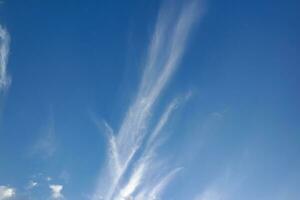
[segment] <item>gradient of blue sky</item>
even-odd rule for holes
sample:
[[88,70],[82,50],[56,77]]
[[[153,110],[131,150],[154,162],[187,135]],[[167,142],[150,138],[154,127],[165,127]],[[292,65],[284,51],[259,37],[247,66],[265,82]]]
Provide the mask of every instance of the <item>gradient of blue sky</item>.
[[[300,72],[300,25],[300,2],[295,0],[281,1],[255,0],[207,0],[198,7],[196,21],[193,25],[177,69],[162,92],[154,107],[149,126],[153,128],[163,112],[174,98],[184,98],[187,94],[191,94],[187,100],[183,100],[171,115],[163,131],[163,143],[158,149],[159,160],[166,161],[163,166],[180,170],[164,190],[161,199],[170,200],[241,200],[255,199],[262,200],[296,200],[300,198],[300,134],[299,116],[300,112],[299,78]],[[0,95],[0,193],[9,188],[15,189],[15,199],[60,199],[54,193],[63,185],[62,192],[65,199],[80,200],[91,199],[95,193],[107,155],[106,129],[100,126],[100,131],[95,121],[106,121],[117,133],[129,107],[133,104],[142,76],[151,39],[163,1],[129,0],[66,0],[28,1],[8,0],[0,4],[0,25],[9,32],[11,40],[7,73],[11,78],[10,85]],[[170,1],[165,5],[179,10],[191,1]],[[176,22],[176,14],[170,18]]]

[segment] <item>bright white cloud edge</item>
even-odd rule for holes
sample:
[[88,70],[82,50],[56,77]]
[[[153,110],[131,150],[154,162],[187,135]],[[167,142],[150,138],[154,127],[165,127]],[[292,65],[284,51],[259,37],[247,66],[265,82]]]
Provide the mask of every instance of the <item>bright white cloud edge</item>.
[[16,189],[8,186],[0,186],[0,200],[8,200],[13,198],[14,196],[15,198],[16,193]]
[[62,193],[63,187],[63,185],[55,184],[51,185],[49,187],[51,190],[51,195],[52,199],[56,200],[59,199],[63,199],[64,197]]

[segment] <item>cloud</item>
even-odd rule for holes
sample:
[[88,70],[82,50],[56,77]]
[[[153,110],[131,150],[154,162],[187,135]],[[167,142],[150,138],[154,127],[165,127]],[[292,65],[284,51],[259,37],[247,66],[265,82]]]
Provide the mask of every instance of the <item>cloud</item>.
[[13,196],[14,198],[16,194],[16,190],[14,188],[6,186],[0,186],[0,200],[8,200],[13,198]]
[[194,200],[224,200],[231,199],[231,196],[236,186],[236,180],[230,175],[229,177],[228,174],[217,178],[212,184],[208,184],[208,185],[205,189],[194,198]]
[[161,134],[172,113],[182,101],[182,98],[177,98],[169,104],[155,125],[152,129],[149,125],[154,107],[158,100],[161,94],[177,68],[183,55],[188,37],[194,23],[202,11],[198,1],[190,1],[184,5],[181,9],[173,13],[169,12],[169,6],[165,6],[160,11],[151,42],[149,46],[145,67],[135,100],[130,106],[121,125],[119,130],[115,133],[109,125],[105,122],[96,122],[97,126],[106,127],[104,131],[108,137],[109,141],[109,151],[107,163],[101,174],[94,196],[94,200],[102,199],[109,200],[140,199],[138,198],[150,199],[154,196],[158,197],[174,175],[181,170],[177,167],[173,170],[168,167],[164,168],[161,160],[156,157],[156,150],[161,142]]
[[[154,200],[156,199],[160,199],[160,196],[164,189],[174,177],[182,168],[177,168],[173,170],[164,177],[156,184],[153,187],[148,193],[148,195],[147,192],[142,192],[143,195],[147,194],[145,197],[150,198]],[[145,198],[141,198],[141,200],[143,199]]]
[[71,179],[71,175],[70,174],[67,170],[64,170],[60,173],[59,178],[65,182],[63,183],[69,183],[70,179]]
[[52,114],[51,114],[46,126],[42,128],[42,133],[35,143],[33,145],[31,149],[31,155],[37,155],[44,159],[46,159],[50,158],[54,155],[57,150],[57,143],[55,133],[55,127],[54,118]]
[[225,199],[221,193],[217,191],[212,190],[212,191],[210,190],[205,191],[203,194],[202,194],[195,198],[195,200],[225,200]]
[[49,188],[50,188],[52,193],[51,195],[52,199],[63,199],[63,197],[64,197],[62,193],[63,187],[63,185],[50,185]]
[[0,25],[0,92],[8,88],[10,83],[10,78],[7,73],[7,64],[9,51],[10,37],[9,33],[7,31],[4,27]]
[[27,189],[29,189],[29,190],[34,188],[38,186],[38,182],[31,180],[30,180],[28,184]]
[[235,195],[239,193],[242,186],[245,182],[247,176],[245,170],[246,167],[241,163],[242,164],[240,167],[238,163],[242,161],[239,161],[235,160],[234,165],[232,164],[225,166],[223,166],[222,173],[215,177],[213,181],[204,188],[204,190],[195,197],[194,200],[226,200],[233,199]]
[[46,176],[46,181],[48,181],[48,182],[52,180],[52,177],[48,176],[47,178]]

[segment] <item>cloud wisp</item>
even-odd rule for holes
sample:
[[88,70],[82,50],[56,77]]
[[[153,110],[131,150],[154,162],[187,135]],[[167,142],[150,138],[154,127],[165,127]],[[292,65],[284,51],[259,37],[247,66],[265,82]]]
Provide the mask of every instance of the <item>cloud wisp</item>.
[[39,137],[35,143],[30,147],[30,156],[38,156],[43,159],[46,160],[53,157],[55,154],[57,150],[57,142],[55,130],[55,120],[53,115],[51,111],[51,113],[50,116],[45,126],[41,128],[41,133]]
[[196,20],[199,16],[201,9],[200,5],[198,1],[192,1],[184,5],[179,11],[169,12],[169,7],[163,7],[159,14],[151,42],[150,42],[144,70],[135,100],[133,101],[128,110],[118,132],[114,133],[113,129],[105,122],[103,123],[109,140],[109,153],[107,163],[101,174],[93,199],[98,200],[102,199],[107,200],[150,199],[158,199],[162,192],[169,182],[181,169],[177,167],[172,170],[166,167],[165,169],[161,167],[162,161],[156,158],[156,150],[161,142],[161,134],[163,129],[172,113],[182,101],[182,98],[177,98],[170,103],[165,110],[155,126],[152,129],[149,124],[154,108],[163,90],[178,66],[183,55],[187,40],[192,27]]
[[9,88],[8,87],[10,83],[10,78],[7,73],[7,65],[9,50],[10,40],[10,36],[8,32],[5,28],[0,25],[0,92],[1,92],[7,88]]
[[31,180],[30,180],[26,188],[28,189],[26,190],[30,190],[36,187],[38,187],[38,182]]

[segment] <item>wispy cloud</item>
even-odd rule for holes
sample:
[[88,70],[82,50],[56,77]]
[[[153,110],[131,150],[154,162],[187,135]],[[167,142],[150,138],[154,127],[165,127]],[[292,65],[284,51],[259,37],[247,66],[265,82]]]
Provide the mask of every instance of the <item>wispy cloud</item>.
[[235,195],[239,193],[247,178],[247,173],[245,170],[246,168],[243,163],[239,163],[244,159],[240,160],[235,160],[234,165],[233,164],[227,165],[222,167],[223,172],[214,178],[214,179],[211,183],[207,183],[206,186],[203,191],[198,194],[194,199],[195,200],[227,200],[232,199],[236,196]]
[[55,124],[53,114],[51,114],[48,121],[47,122],[46,126],[41,129],[41,133],[39,137],[36,142],[35,142],[31,148],[31,155],[35,155],[39,156],[44,159],[47,159],[52,157],[55,153],[57,149],[57,144],[55,130]]
[[194,199],[195,200],[226,200],[225,196],[224,195],[221,191],[219,191],[215,188],[210,188],[208,189]]
[[30,190],[38,186],[38,182],[31,180],[30,180],[27,186],[27,189]]
[[[232,191],[233,187],[229,181],[225,181],[224,183],[224,177],[222,177],[222,179],[215,180],[215,182],[211,184],[207,184],[209,185],[200,193],[193,199],[195,200],[225,200],[230,199],[230,194]],[[231,181],[233,181],[232,179]]]
[[56,200],[61,199],[65,198],[64,197],[62,193],[63,187],[63,185],[50,185],[49,187],[51,190],[52,195],[51,193],[51,195],[52,199]]
[[16,192],[15,188],[10,187],[6,186],[0,186],[0,200],[8,200],[13,198],[14,196],[15,198]]
[[0,92],[4,90],[9,86],[10,82],[10,78],[7,73],[7,65],[9,50],[10,40],[10,36],[8,32],[4,27],[0,25]]
[[145,63],[146,63],[140,86],[134,102],[131,104],[118,132],[116,134],[105,121],[102,126],[106,127],[105,132],[109,139],[109,154],[107,164],[101,176],[93,199],[117,200],[134,199],[157,199],[169,182],[181,168],[175,167],[174,171],[167,167],[163,169],[160,164],[162,161],[157,160],[155,152],[160,142],[161,133],[171,114],[182,101],[182,98],[176,99],[169,104],[158,121],[156,126],[152,129],[149,125],[154,106],[166,85],[178,66],[183,55],[187,40],[193,24],[202,13],[201,6],[198,1],[190,1],[184,5],[180,10],[172,13],[169,12],[167,6],[162,8],[159,14]]

